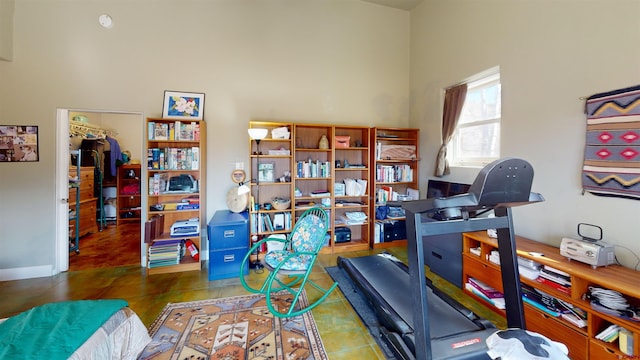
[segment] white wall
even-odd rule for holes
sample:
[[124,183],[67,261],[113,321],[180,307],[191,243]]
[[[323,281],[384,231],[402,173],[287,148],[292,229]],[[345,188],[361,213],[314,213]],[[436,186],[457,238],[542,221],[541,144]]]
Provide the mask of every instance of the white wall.
[[[54,262],[56,138],[56,108],[113,110],[139,112],[152,117],[161,115],[164,89],[206,93],[204,117],[207,122],[207,219],[217,210],[226,208],[223,196],[232,184],[229,175],[236,161],[248,161],[247,122],[258,119],[364,125],[408,126],[409,117],[409,12],[358,1],[344,0],[182,0],[115,0],[109,1],[57,0],[15,0],[14,54],[12,62],[0,61],[0,123],[38,125],[40,132],[40,162],[24,164],[0,164],[0,269],[0,279],[9,277],[20,268],[45,268]],[[97,22],[101,13],[109,13],[115,22],[112,30],[102,29]]]
[[11,61],[13,57],[13,20],[15,0],[4,0],[0,2],[0,61],[4,60]]
[[[557,245],[564,236],[577,236],[576,227],[581,221],[603,227],[605,240],[629,248],[640,256],[640,201],[615,198],[605,198],[581,193],[581,170],[586,123],[582,98],[596,93],[640,84],[640,20],[640,1],[634,0],[518,0],[455,0],[427,0],[411,13],[411,126],[422,128],[422,180],[432,176],[435,164],[434,157],[440,143],[442,89],[457,83],[474,74],[494,66],[500,66],[502,86],[502,155],[520,157],[530,161],[535,170],[533,190],[546,196],[545,203],[514,209],[516,233],[537,240]],[[472,182],[477,172],[454,168],[446,180]],[[635,267],[638,259],[621,246],[615,251],[619,260],[626,266]]]

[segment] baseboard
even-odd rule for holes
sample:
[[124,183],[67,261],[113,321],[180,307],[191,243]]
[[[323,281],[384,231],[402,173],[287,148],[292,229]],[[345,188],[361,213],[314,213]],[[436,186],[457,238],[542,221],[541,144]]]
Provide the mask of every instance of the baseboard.
[[25,279],[35,278],[42,277],[48,277],[53,275],[53,270],[51,265],[45,265],[41,266],[25,267],[20,268],[4,269],[0,269],[0,281],[20,280]]

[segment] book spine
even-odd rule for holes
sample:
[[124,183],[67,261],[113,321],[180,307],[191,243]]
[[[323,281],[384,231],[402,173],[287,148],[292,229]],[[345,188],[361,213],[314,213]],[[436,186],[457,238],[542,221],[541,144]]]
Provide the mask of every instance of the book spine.
[[568,287],[562,285],[553,281],[540,276],[535,280],[538,282],[549,286],[556,290],[557,290],[568,295],[572,294],[571,293],[571,289]]

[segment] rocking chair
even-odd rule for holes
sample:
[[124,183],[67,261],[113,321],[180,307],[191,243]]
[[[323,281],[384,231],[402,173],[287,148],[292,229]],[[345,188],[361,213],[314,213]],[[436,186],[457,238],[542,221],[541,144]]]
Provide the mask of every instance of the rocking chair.
[[[312,208],[305,211],[300,217],[289,235],[285,239],[273,237],[267,237],[254,244],[244,258],[240,270],[240,279],[243,286],[248,292],[265,294],[267,307],[271,313],[278,317],[292,317],[305,313],[323,302],[338,284],[334,283],[330,288],[325,289],[309,279],[318,254],[324,243],[329,224],[328,214],[321,208]],[[269,250],[261,261],[269,275],[259,288],[254,288],[247,283],[244,275],[250,262],[250,257],[266,241],[283,243],[282,250]],[[320,297],[308,305],[300,304],[299,299],[306,285],[310,285],[321,293]],[[292,294],[293,298],[289,300]]]

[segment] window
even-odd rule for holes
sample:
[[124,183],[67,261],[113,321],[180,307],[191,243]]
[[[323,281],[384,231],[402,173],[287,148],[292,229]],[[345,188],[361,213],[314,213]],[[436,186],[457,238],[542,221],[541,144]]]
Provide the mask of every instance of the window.
[[468,89],[458,124],[453,137],[448,146],[447,152],[449,161],[452,166],[483,166],[500,157],[501,92],[500,75],[498,68],[482,75],[476,80],[468,82]]

